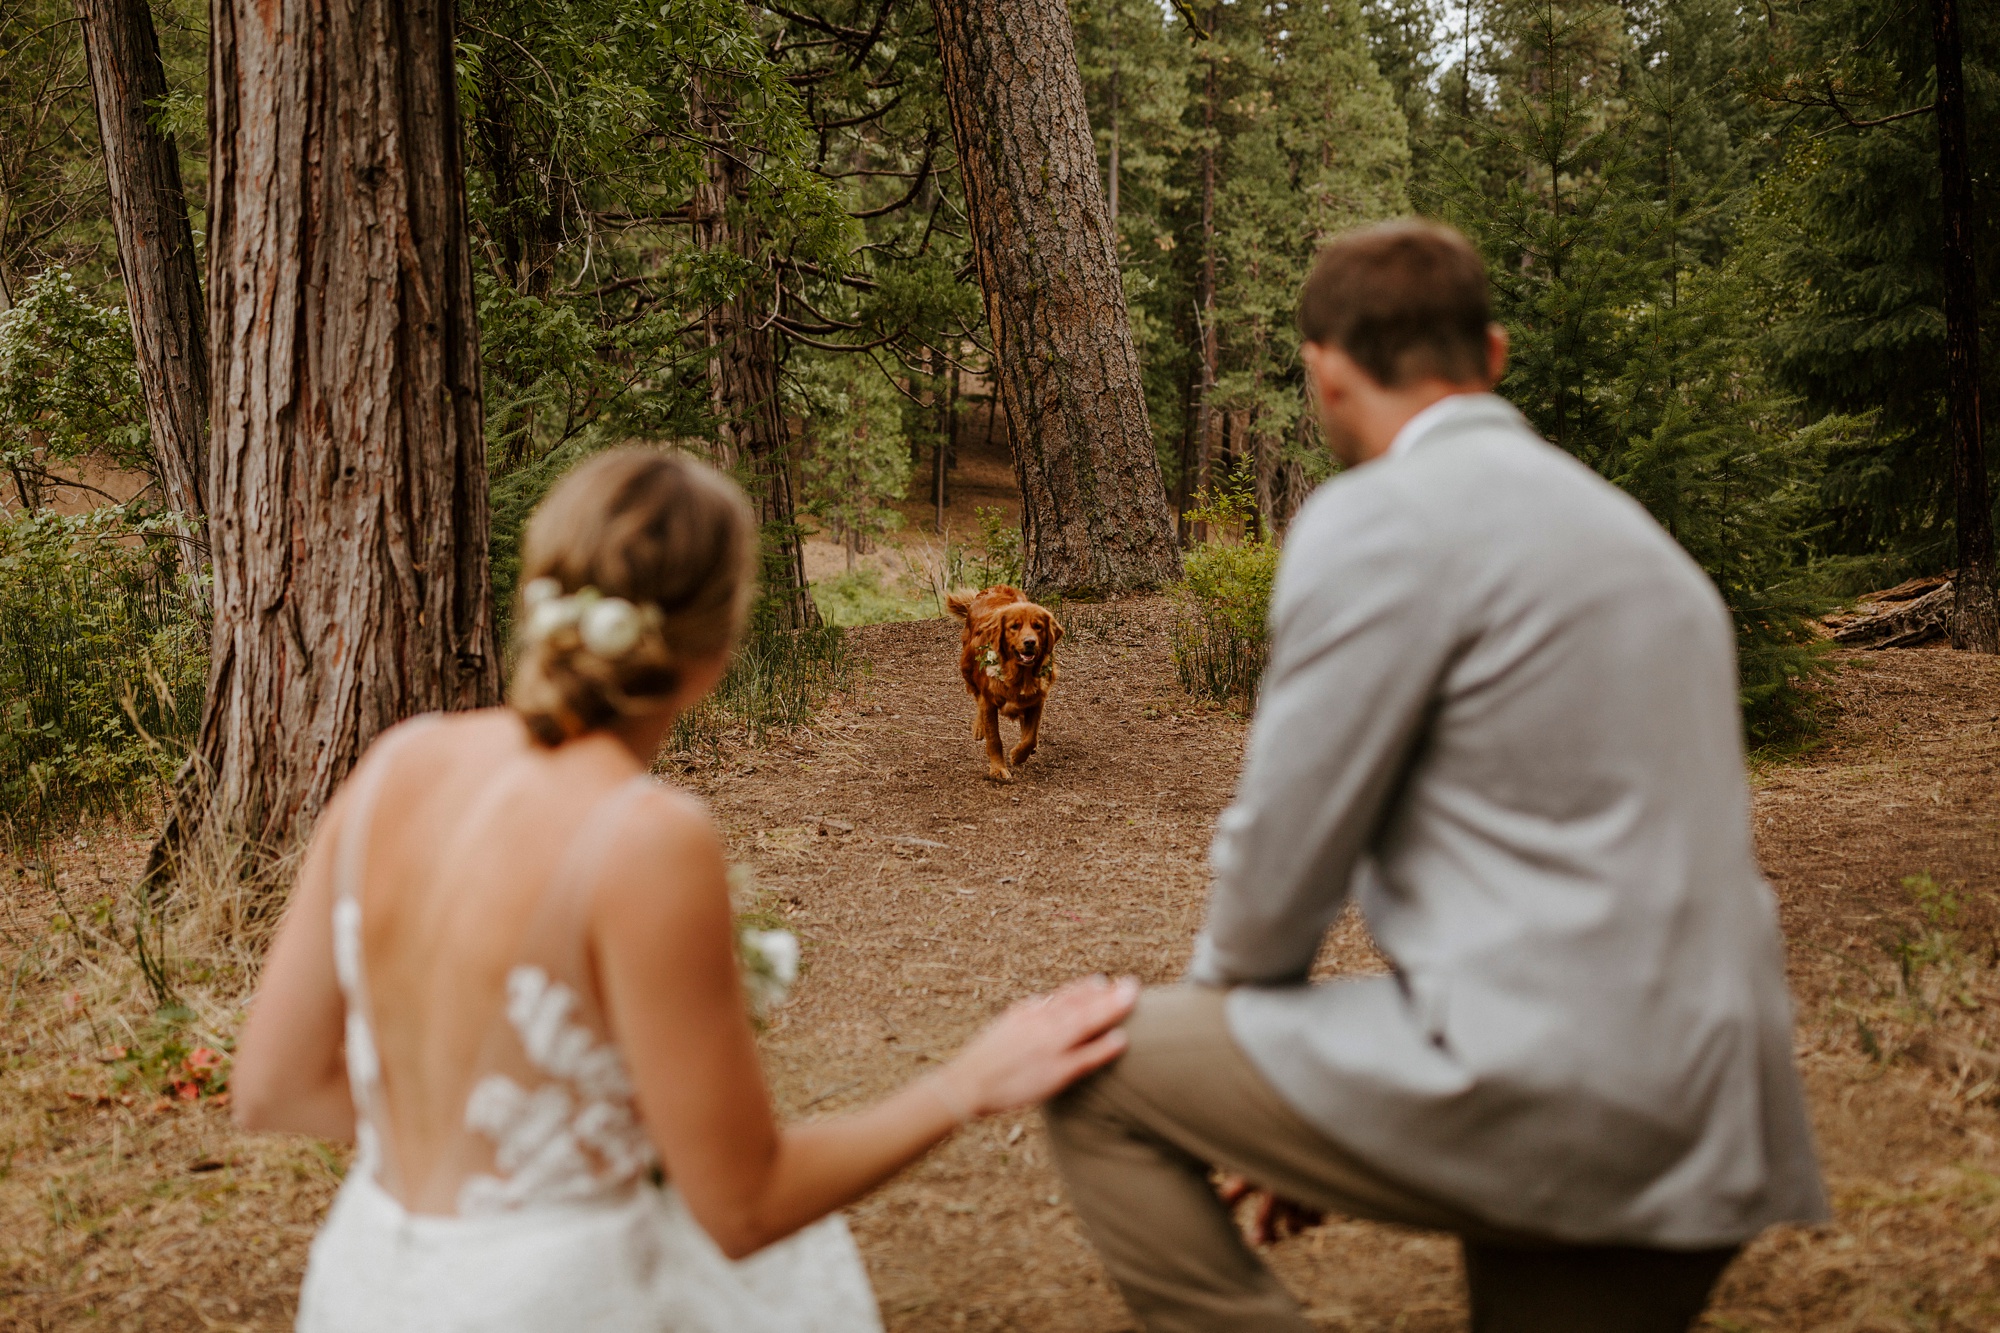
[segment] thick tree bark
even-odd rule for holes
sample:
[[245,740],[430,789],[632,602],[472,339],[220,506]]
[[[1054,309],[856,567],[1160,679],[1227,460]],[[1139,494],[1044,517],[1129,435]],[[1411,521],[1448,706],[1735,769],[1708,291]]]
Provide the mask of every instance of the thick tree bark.
[[267,852],[283,851],[307,831],[332,791],[377,733],[413,713],[494,703],[500,685],[489,589],[487,478],[453,65],[452,7],[429,0],[212,0],[210,317],[215,389],[209,496],[215,582],[211,677],[198,743],[156,864],[207,826]]
[[[762,535],[761,596],[758,613],[783,630],[816,627],[820,622],[804,569],[789,427],[781,408],[778,390],[779,350],[775,334],[757,312],[765,284],[755,281],[711,314],[709,376],[723,464],[741,476],[757,507]],[[703,249],[732,250],[762,273],[767,272],[759,236],[740,208],[750,185],[750,165],[729,146],[727,110],[697,90],[696,119],[714,145],[708,153],[708,178],[696,187],[694,202],[696,236]]]
[[1016,471],[1023,492],[1025,580],[1030,589],[1079,594],[1158,586],[1179,576],[1179,556],[1149,423],[1067,12],[1061,0],[932,0],[948,97],[994,351],[994,377],[1013,437]]
[[1991,654],[2000,652],[2000,606],[1996,606],[1994,550],[1989,489],[1984,456],[1979,385],[1978,299],[1959,19],[1957,0],[1931,0],[1936,66],[1936,100],[1944,226],[1942,268],[1945,319],[1948,414],[1956,504],[1958,567],[1951,633],[1953,647]]
[[[148,0],[77,0],[105,161],[108,193],[154,455],[168,505],[184,517],[184,534],[200,549],[205,543],[209,370],[203,297],[176,144],[154,124],[151,106],[168,93]],[[197,571],[203,562],[198,556],[187,563]]]

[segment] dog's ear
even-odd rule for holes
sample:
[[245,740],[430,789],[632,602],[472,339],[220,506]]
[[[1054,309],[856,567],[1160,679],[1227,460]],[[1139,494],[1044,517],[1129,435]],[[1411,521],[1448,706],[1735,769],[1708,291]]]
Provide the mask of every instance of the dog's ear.
[[996,615],[994,619],[997,654],[1002,661],[1012,660],[1008,633],[1008,629],[1015,616],[1010,609]]
[[1057,621],[1053,615],[1045,610],[1043,616],[1048,634],[1048,647],[1051,651],[1059,643],[1065,632],[1063,626]]

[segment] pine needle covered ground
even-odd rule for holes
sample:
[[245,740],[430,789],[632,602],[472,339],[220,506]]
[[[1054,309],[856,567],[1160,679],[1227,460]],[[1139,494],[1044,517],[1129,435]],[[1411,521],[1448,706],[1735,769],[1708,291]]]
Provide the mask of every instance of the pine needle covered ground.
[[[926,1067],[1010,998],[1094,968],[1168,981],[1180,971],[1200,915],[1206,838],[1239,764],[1243,722],[1190,701],[1175,686],[1162,600],[1069,607],[1063,681],[1049,712],[1042,750],[1011,788],[987,784],[955,670],[955,626],[938,621],[858,629],[856,685],[787,742],[727,754],[676,776],[705,792],[763,897],[806,941],[805,979],[763,1039],[768,1071],[787,1113],[810,1116],[860,1104]],[[2000,1322],[2000,805],[2000,663],[1937,650],[1857,655],[1831,684],[1828,742],[1807,758],[1757,771],[1757,823],[1763,861],[1783,904],[1799,1018],[1799,1048],[1839,1217],[1830,1228],[1768,1235],[1729,1273],[1707,1327],[1718,1330],[1985,1330]],[[335,1186],[343,1158],[302,1140],[248,1138],[232,1131],[193,1054],[230,1036],[239,965],[220,955],[187,983],[190,1016],[170,1039],[150,1024],[145,989],[121,954],[92,940],[94,903],[115,898],[143,847],[138,833],[108,830],[50,851],[55,881],[10,865],[0,923],[0,986],[10,986],[0,1041],[0,1328],[282,1329],[287,1326],[310,1229]],[[1024,1114],[978,1125],[851,1212],[891,1329],[1110,1333],[1131,1327],[1064,1204],[1037,1120]],[[1444,1240],[1372,1225],[1337,1222],[1280,1245],[1274,1262],[1327,1330],[1451,1330],[1464,1326],[1454,1247]],[[1328,969],[1380,966],[1351,917],[1321,960]]]

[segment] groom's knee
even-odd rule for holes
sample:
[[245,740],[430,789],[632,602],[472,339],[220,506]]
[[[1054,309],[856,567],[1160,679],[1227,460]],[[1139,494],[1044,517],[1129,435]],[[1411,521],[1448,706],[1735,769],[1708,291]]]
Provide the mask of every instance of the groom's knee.
[[1227,1041],[1222,1005],[1226,992],[1191,985],[1147,988],[1124,1025],[1128,1043],[1125,1052],[1112,1063],[1081,1080],[1045,1104],[1042,1115],[1057,1155],[1111,1151],[1118,1139],[1129,1137],[1152,1120],[1170,1119],[1201,1083],[1218,1034]]

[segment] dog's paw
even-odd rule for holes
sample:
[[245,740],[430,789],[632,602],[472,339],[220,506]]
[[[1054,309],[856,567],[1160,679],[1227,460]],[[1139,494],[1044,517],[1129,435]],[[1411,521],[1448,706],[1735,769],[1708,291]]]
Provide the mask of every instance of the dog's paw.
[[1034,753],[1033,749],[1025,747],[1019,747],[1009,756],[1009,764],[1014,767],[1018,767],[1024,764]]
[[1010,783],[1014,781],[1014,776],[1009,769],[996,764],[989,767],[988,780],[999,783]]

